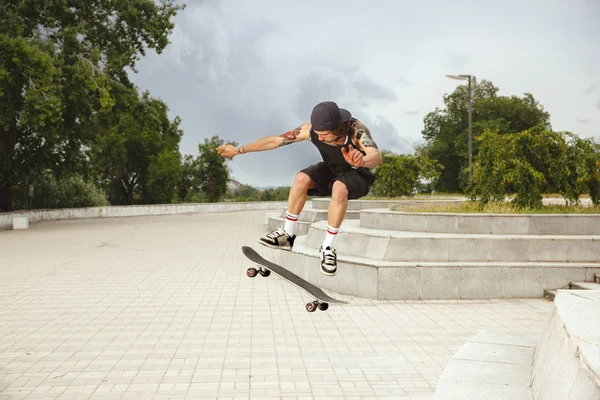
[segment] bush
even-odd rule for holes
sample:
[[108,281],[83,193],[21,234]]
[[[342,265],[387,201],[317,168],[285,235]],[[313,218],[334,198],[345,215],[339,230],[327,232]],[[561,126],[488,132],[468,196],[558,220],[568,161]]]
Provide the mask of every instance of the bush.
[[416,155],[399,155],[386,151],[382,151],[382,163],[375,168],[374,173],[376,179],[371,189],[371,193],[376,196],[392,197],[403,196],[413,196],[416,191],[430,191],[425,180],[431,179],[439,176],[438,167],[425,156]]
[[583,140],[570,133],[558,133],[543,127],[535,127],[522,132],[511,134],[499,134],[488,130],[475,140],[481,141],[478,153],[473,164],[473,184],[467,188],[467,192],[473,201],[478,199],[483,207],[490,202],[504,201],[507,196],[516,194],[512,202],[517,208],[538,208],[542,206],[542,194],[549,190],[558,191],[569,204],[578,204],[580,195],[588,192],[594,204],[598,205],[600,198],[600,154],[597,145],[590,140]]
[[69,208],[104,206],[110,205],[105,192],[93,184],[84,180],[81,176],[77,175],[66,176],[57,180],[53,173],[49,171],[45,171],[40,176],[33,178],[34,186],[34,195],[32,201],[31,208],[36,209],[46,209]]

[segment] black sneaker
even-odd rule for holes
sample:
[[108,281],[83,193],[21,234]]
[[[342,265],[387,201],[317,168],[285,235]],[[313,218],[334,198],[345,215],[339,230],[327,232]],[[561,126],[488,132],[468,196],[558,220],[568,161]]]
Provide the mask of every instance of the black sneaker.
[[293,250],[292,249],[293,245],[296,235],[291,236],[281,228],[274,231],[269,233],[263,237],[259,239],[259,243],[267,247],[289,251]]
[[330,246],[326,247],[324,250],[322,246],[319,251],[321,259],[321,272],[326,275],[331,276],[335,275],[337,270],[337,257],[336,250],[331,248]]

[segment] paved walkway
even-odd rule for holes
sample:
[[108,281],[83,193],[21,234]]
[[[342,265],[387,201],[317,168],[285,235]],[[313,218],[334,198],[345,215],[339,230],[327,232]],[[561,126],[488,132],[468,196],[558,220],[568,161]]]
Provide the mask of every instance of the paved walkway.
[[[245,271],[252,264],[241,255],[241,245],[259,246],[255,241],[265,231],[264,211],[41,222],[24,231],[0,231],[0,399],[40,398],[47,399],[163,398],[308,399],[431,399],[437,382],[446,364],[463,343],[480,330],[540,331],[549,317],[551,304],[542,299],[462,301],[376,301],[357,298],[348,306],[332,306],[325,312],[308,313],[303,306],[308,299],[299,289],[276,277],[247,279]],[[273,250],[255,247],[262,253]]]

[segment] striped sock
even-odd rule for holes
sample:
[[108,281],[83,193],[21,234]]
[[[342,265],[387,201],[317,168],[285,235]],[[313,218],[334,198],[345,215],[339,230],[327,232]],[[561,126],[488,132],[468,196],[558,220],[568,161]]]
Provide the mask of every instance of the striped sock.
[[339,226],[338,228],[335,228],[331,227],[328,223],[327,228],[327,234],[325,239],[323,243],[323,249],[327,248],[328,247],[333,247],[333,243],[336,236],[339,230]]
[[286,231],[290,237],[294,235],[296,223],[297,223],[299,215],[296,215],[292,214],[288,211],[286,211],[286,219],[284,229],[285,233]]

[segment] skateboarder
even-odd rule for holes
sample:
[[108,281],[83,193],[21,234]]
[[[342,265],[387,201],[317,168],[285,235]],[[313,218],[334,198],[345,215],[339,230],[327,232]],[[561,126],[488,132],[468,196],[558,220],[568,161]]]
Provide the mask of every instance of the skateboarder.
[[309,140],[316,146],[322,157],[323,161],[309,166],[298,172],[290,190],[285,225],[259,239],[259,243],[272,248],[291,250],[295,239],[295,227],[300,213],[304,207],[307,195],[316,196],[331,196],[328,212],[327,234],[319,251],[321,262],[320,271],[326,275],[335,275],[337,268],[337,254],[333,244],[346,212],[349,199],[357,199],[366,195],[375,179],[369,168],[374,167],[382,162],[382,157],[366,126],[352,115],[349,111],[338,107],[335,102],[327,101],[318,104],[313,108],[309,122],[305,123],[294,129],[280,135],[266,136],[255,141],[237,148],[231,145],[219,146],[218,151],[221,156],[231,158],[244,153],[271,150],[294,143]]

